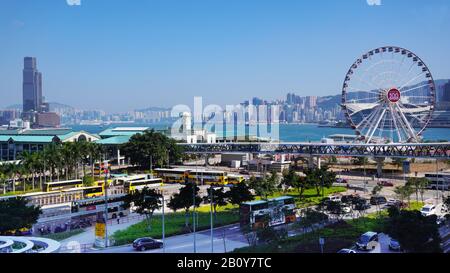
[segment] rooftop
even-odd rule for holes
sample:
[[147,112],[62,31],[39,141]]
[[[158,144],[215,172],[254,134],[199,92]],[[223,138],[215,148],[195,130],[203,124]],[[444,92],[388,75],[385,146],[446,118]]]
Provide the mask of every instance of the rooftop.
[[106,145],[119,145],[124,144],[128,142],[132,135],[120,135],[118,136],[114,136],[98,140],[99,141],[96,141],[97,144]]

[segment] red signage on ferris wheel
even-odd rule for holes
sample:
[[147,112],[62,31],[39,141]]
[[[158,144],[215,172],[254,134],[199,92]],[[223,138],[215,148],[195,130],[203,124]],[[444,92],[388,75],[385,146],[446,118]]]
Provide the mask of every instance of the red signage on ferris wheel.
[[400,100],[401,94],[399,90],[395,88],[393,88],[388,91],[387,97],[390,102],[395,103],[399,101]]

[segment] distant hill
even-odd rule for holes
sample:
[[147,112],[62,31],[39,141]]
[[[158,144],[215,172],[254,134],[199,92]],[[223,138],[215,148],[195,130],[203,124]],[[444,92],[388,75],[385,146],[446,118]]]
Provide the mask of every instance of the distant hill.
[[74,110],[75,108],[69,105],[63,104],[56,102],[49,102],[49,105],[50,111],[55,111],[57,109],[62,110],[60,109],[69,110]]
[[147,107],[149,108],[139,109],[135,109],[135,111],[140,112],[152,112],[165,111],[169,111],[170,109],[170,108],[154,107]]

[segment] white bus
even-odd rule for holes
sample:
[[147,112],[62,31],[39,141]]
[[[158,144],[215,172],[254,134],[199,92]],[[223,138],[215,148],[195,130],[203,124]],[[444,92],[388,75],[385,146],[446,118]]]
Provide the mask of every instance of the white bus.
[[435,174],[437,173],[431,173],[425,174],[425,178],[429,179],[428,189],[437,190],[449,190],[450,188],[450,173],[448,172],[443,172],[445,173],[441,173]]

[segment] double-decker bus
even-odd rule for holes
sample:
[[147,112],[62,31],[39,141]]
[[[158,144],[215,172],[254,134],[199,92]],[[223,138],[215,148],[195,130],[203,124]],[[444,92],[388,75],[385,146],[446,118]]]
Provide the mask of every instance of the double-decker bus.
[[[96,197],[98,198],[93,198],[74,201],[71,206],[71,212],[79,215],[77,216],[81,218],[85,217],[96,216],[100,212],[104,212],[105,208],[105,197]],[[129,215],[129,209],[124,209],[122,206],[125,195],[114,195],[112,196],[108,196],[108,219],[114,219],[118,217],[123,217]]]
[[164,183],[185,183],[187,176],[188,178],[189,170],[176,168],[177,169],[169,169],[159,168],[154,170],[156,176],[162,179]]
[[428,189],[439,190],[449,190],[450,188],[450,174],[449,172],[446,172],[442,173],[437,173],[439,174],[433,173],[429,173],[425,174],[425,179],[426,177],[429,181],[429,182],[427,186]]
[[78,179],[79,180],[56,181],[58,182],[45,182],[44,185],[44,191],[47,192],[57,191],[74,188],[81,187],[83,187],[83,183],[82,180]]
[[124,192],[127,193],[132,193],[137,190],[141,190],[146,187],[151,188],[158,188],[162,186],[163,185],[162,180],[161,178],[151,178],[153,179],[137,180],[125,181],[124,184]]
[[240,175],[230,174],[228,174],[228,184],[239,184],[245,181],[245,180],[244,176]]
[[190,170],[188,174],[188,181],[200,184],[213,185],[221,185],[223,186],[228,184],[228,177],[227,172],[221,171],[196,170]]
[[256,229],[268,226],[275,226],[295,222],[296,220],[296,215],[295,211],[296,207],[294,197],[283,196],[277,198],[266,200],[258,200],[241,204],[240,209],[240,226],[249,226],[253,229]]

